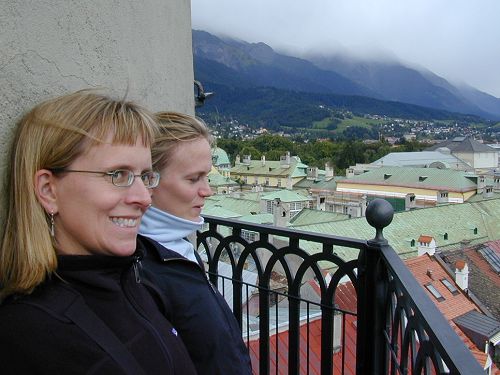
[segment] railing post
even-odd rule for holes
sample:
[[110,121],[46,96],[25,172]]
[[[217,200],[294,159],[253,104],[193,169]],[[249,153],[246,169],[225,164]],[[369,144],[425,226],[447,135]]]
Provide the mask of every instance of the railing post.
[[382,229],[389,225],[393,218],[394,211],[390,203],[382,199],[374,199],[368,206],[366,212],[366,218],[369,224],[377,230],[375,238],[367,242],[367,247],[361,250],[358,259],[358,272],[357,325],[356,372],[359,375],[372,374],[387,374],[388,352],[383,334],[386,313],[385,298],[388,281],[388,276],[382,261],[380,248],[388,243],[383,236]]

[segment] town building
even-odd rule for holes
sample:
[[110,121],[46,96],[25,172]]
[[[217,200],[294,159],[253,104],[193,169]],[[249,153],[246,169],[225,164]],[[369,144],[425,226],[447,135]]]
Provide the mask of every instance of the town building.
[[251,160],[251,155],[245,155],[242,160],[237,155],[235,165],[231,170],[231,179],[238,181],[247,189],[253,186],[259,186],[265,189],[270,188],[292,189],[294,185],[307,176],[307,172],[308,166],[302,163],[298,156],[291,156],[288,151],[285,155],[281,156],[280,161],[267,161],[264,154],[259,161]]

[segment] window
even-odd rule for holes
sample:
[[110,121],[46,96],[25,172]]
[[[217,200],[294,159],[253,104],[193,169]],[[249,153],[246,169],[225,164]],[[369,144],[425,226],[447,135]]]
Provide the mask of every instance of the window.
[[277,181],[277,186],[280,187],[281,187],[281,178],[278,178]]
[[273,201],[268,200],[266,205],[267,209],[267,213],[271,213],[270,214],[274,213],[273,206]]
[[457,289],[448,279],[444,278],[445,279],[441,279],[441,281],[450,292],[454,295],[459,294],[459,292]]
[[432,283],[428,283],[430,284],[426,284],[425,286],[434,297],[440,302],[445,300],[445,299],[435,287]]
[[242,230],[241,235],[241,237],[249,242],[253,242],[256,240],[257,234],[257,233],[252,231]]
[[268,186],[269,184],[269,177],[265,177],[265,185]]
[[410,246],[413,247],[415,246],[415,241],[413,238],[410,243]]

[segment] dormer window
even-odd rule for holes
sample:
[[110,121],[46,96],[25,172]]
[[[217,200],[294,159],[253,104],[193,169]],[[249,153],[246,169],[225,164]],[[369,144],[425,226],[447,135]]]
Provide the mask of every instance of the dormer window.
[[429,176],[419,176],[419,182],[421,182],[425,181],[428,177]]
[[459,293],[459,291],[457,289],[448,279],[444,278],[440,280],[446,288],[454,295],[460,294]]
[[425,286],[434,297],[440,302],[445,300],[445,299],[435,287],[432,283],[429,283],[425,285]]

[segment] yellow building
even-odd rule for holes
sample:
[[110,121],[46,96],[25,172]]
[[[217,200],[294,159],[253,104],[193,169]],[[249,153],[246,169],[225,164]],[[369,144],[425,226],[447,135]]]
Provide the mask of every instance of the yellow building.
[[395,167],[380,167],[352,177],[337,181],[337,192],[363,194],[369,196],[376,196],[398,198],[404,198],[411,197],[415,200],[414,205],[424,202],[433,203],[463,203],[476,194],[478,190],[478,176],[466,172],[447,169]]
[[243,185],[250,186],[257,186],[273,188],[283,188],[292,189],[294,185],[306,177],[308,166],[302,163],[298,156],[291,156],[288,151],[287,154],[281,157],[279,161],[266,161],[265,156],[262,156],[261,160],[252,161],[249,155],[243,157],[242,162],[239,156],[236,157],[235,165],[231,170],[231,180],[238,181]]

